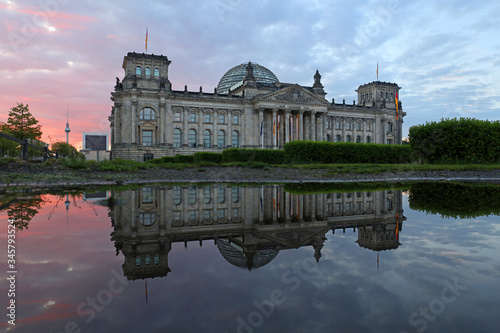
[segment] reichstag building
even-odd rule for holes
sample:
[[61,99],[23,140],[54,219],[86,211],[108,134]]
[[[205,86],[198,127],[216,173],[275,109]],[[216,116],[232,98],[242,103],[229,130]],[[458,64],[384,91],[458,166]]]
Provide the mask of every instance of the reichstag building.
[[282,149],[285,143],[294,140],[395,144],[401,144],[404,113],[398,95],[400,87],[394,83],[376,81],[358,86],[358,100],[349,104],[344,100],[340,103],[326,100],[320,74],[316,70],[312,86],[302,86],[297,84],[280,82],[274,73],[265,67],[251,62],[240,64],[228,70],[222,77],[213,92],[204,92],[201,86],[198,91],[172,90],[167,71],[171,62],[166,56],[131,52],[124,57],[123,66],[125,75],[121,83],[118,77],[111,99],[114,103],[109,119],[111,130],[111,158],[117,158],[142,161],[165,156],[186,155],[201,151],[220,152],[224,149],[235,147],[248,148]]

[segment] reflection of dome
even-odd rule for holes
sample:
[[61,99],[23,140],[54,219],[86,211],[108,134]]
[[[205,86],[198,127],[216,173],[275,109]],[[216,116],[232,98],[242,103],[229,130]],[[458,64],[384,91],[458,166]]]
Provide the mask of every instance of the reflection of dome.
[[[217,93],[222,94],[228,94],[228,89],[234,86],[243,81],[243,80],[246,75],[246,68],[249,63],[244,63],[239,65],[232,68],[225,73],[220,80],[217,87]],[[257,83],[266,84],[273,84],[279,82],[279,81],[275,74],[264,66],[261,66],[256,63],[251,63],[253,67],[253,74]]]
[[250,270],[256,268],[262,267],[272,261],[277,255],[279,251],[271,248],[263,249],[259,249],[255,251],[248,251],[244,249],[235,243],[230,241],[226,239],[218,239],[217,242],[217,246],[220,252],[225,259],[230,263],[237,267]]

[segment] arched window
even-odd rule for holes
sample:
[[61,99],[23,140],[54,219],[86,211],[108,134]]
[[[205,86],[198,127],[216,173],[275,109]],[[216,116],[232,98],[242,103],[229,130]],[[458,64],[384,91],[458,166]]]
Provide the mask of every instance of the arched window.
[[192,129],[190,129],[188,133],[188,145],[193,148],[197,147],[197,134],[196,130]]
[[226,140],[225,133],[223,130],[219,130],[218,133],[218,148],[225,148],[226,144]]
[[335,140],[335,142],[341,142],[341,136],[340,135],[336,135]]
[[204,147],[206,148],[210,148],[212,144],[211,141],[211,132],[209,130],[205,130],[204,133]]
[[226,195],[225,188],[224,186],[219,186],[217,192],[217,199],[218,203],[224,203],[226,199]]
[[193,186],[192,185],[189,189],[188,194],[188,201],[190,204],[194,204],[196,203],[197,195],[197,188]]
[[231,188],[231,200],[233,203],[237,203],[239,200],[239,189],[238,187],[235,187]]
[[182,191],[180,186],[173,186],[173,192],[172,194],[173,198],[173,202],[175,205],[179,205],[182,201]]
[[138,66],[136,68],[136,75],[140,75],[138,76],[142,75],[141,68],[142,67]]
[[361,136],[358,135],[356,138],[356,143],[361,143]]
[[372,137],[368,136],[366,138],[366,143],[371,143],[371,138]]
[[182,145],[182,133],[180,129],[176,128],[173,132],[173,146],[176,147],[181,147]]
[[231,144],[232,148],[238,148],[239,146],[239,135],[238,131],[233,131],[232,133],[231,140]]
[[212,196],[212,190],[211,186],[205,186],[203,192],[203,201],[205,204],[209,204],[211,202]]
[[146,67],[145,70],[145,74],[146,76],[150,76],[151,74],[150,68],[148,67]]
[[146,107],[140,110],[140,119],[143,120],[155,120],[156,118],[155,111],[152,109],[148,107]]
[[160,69],[156,68],[154,70],[154,75],[155,77],[159,77],[159,70]]
[[351,142],[351,137],[352,136],[348,135],[346,137],[346,142]]

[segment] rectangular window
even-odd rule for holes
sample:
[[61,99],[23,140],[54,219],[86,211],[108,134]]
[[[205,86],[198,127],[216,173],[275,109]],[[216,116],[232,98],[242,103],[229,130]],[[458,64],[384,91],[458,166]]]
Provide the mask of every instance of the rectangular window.
[[356,126],[358,127],[356,129],[359,131],[363,130],[362,129],[362,123],[360,122],[358,122]]
[[180,122],[181,120],[181,116],[180,112],[175,112],[174,115],[174,121],[176,122]]
[[239,210],[240,209],[236,208],[234,209],[233,210],[233,218],[238,218],[239,216]]
[[331,124],[330,120],[327,120],[327,121],[326,125],[327,129],[331,129]]
[[225,116],[224,114],[220,114],[219,117],[219,124],[225,124]]
[[234,125],[238,125],[239,123],[239,115],[233,115],[233,123]]
[[195,119],[197,118],[195,113],[190,113],[190,122],[194,122],[198,121]]
[[211,114],[205,114],[205,123],[211,123]]
[[153,197],[152,189],[151,187],[147,187],[142,189],[142,203],[152,203],[152,195]]
[[218,218],[221,219],[226,218],[226,209],[218,209]]
[[141,133],[143,134],[143,139],[142,141],[144,146],[152,146],[153,142],[152,143],[153,135],[153,131],[149,130],[145,130]]
[[212,217],[212,211],[210,210],[204,210],[204,219],[211,219]]
[[173,217],[174,221],[180,221],[181,219],[181,211],[174,211],[173,213]]
[[341,123],[340,121],[336,121],[335,124],[335,128],[336,130],[340,130],[342,127],[341,128]]
[[351,122],[347,122],[346,125],[346,130],[352,130],[352,123]]
[[372,131],[372,123],[368,123],[367,125],[367,129],[368,131]]

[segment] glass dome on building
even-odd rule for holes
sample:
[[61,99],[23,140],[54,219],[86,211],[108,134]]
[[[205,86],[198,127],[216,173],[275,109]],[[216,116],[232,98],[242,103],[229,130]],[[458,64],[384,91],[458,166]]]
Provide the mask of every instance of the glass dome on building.
[[[232,68],[225,73],[220,80],[217,87],[217,93],[222,94],[227,94],[230,87],[233,90],[241,84],[242,84],[243,80],[246,75],[246,68],[249,63],[243,63]],[[273,84],[279,82],[279,81],[275,74],[267,68],[256,63],[251,62],[253,69],[253,74],[257,83],[266,84]]]
[[250,253],[246,251],[237,244],[226,239],[218,239],[217,242],[217,246],[219,250],[222,255],[228,262],[237,267],[250,270],[258,268],[263,266],[267,264],[273,260],[277,255],[279,251],[274,249],[268,248],[262,248]]

